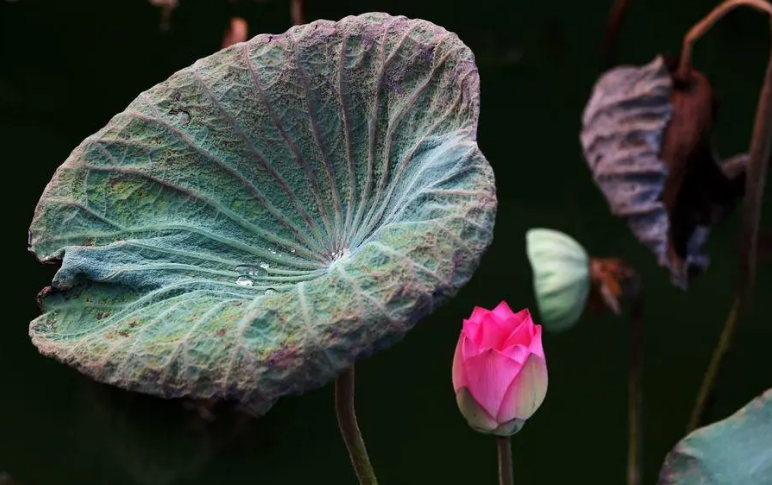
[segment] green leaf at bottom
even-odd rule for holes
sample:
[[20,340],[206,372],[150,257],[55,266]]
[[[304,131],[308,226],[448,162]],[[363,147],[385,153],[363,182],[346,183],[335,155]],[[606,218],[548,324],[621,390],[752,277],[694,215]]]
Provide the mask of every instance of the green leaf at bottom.
[[667,457],[660,474],[658,485],[772,485],[772,388],[726,419],[695,431],[682,440]]

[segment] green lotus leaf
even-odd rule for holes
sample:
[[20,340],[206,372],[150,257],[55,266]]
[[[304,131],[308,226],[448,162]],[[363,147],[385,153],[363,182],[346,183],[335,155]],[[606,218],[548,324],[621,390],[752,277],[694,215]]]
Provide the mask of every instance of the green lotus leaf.
[[659,485],[767,485],[772,483],[772,390],[771,388],[728,418],[693,432],[681,441],[666,457],[658,482]]
[[30,231],[30,247],[40,260],[62,262],[51,286],[40,293],[43,314],[30,325],[31,340],[43,354],[57,358],[101,382],[160,396],[237,400],[255,415],[261,415],[282,395],[297,394],[325,384],[358,359],[394,344],[418,321],[467,283],[492,238],[496,201],[493,171],[476,144],[480,81],[472,52],[453,34],[429,22],[375,13],[297,26],[280,35],[261,35],[202,59],[141,94],[102,129],[82,142],[53,176],[37,207]]
[[588,255],[581,245],[568,235],[554,230],[537,228],[527,231],[526,236],[527,255],[533,271],[534,289],[542,322],[547,329],[558,332],[569,329],[577,323],[583,313],[589,293],[590,284]]

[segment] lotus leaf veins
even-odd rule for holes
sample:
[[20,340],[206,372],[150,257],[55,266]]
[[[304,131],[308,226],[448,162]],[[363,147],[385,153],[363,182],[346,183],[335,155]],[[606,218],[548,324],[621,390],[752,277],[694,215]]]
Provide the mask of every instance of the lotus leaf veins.
[[261,35],[200,60],[143,93],[99,131],[82,142],[56,172],[39,201],[30,230],[30,248],[41,261],[61,263],[51,285],[40,293],[42,313],[30,326],[31,341],[43,352],[102,382],[157,396],[236,400],[254,415],[262,415],[282,395],[301,393],[329,382],[357,360],[398,342],[413,325],[467,282],[492,238],[496,201],[493,171],[475,142],[479,109],[479,77],[472,52],[453,34],[429,22],[375,13],[293,27],[282,35]]

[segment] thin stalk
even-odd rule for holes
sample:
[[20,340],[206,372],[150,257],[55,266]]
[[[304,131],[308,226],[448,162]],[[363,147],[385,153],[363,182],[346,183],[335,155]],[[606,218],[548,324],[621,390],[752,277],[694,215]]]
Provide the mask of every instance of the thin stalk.
[[644,331],[643,326],[643,294],[641,281],[637,273],[633,273],[627,283],[627,293],[631,302],[631,323],[629,331],[628,397],[628,421],[629,425],[628,442],[627,485],[640,485],[642,481],[643,434],[642,417],[642,384]]
[[237,16],[235,16],[230,18],[229,26],[224,35],[221,47],[224,49],[234,44],[248,40],[248,34],[249,28],[246,20]]
[[628,373],[628,440],[627,485],[638,485],[642,484],[643,442],[642,405],[642,385],[644,330],[644,309],[643,288],[640,276],[635,270],[616,258],[590,258],[590,267],[592,287],[595,298],[600,298],[606,306],[618,315],[622,312],[619,302],[620,296],[630,300],[629,352]]
[[766,0],[727,0],[718,6],[692,28],[684,38],[677,76],[680,79],[688,79],[692,68],[692,53],[695,42],[707,33],[713,25],[723,18],[725,15],[739,6],[749,6],[764,12],[772,16],[772,6]]
[[602,50],[601,58],[604,70],[609,69],[616,63],[616,52],[619,29],[625,17],[630,5],[630,0],[615,0],[611,8]]
[[[740,265],[740,277],[733,306],[702,382],[686,431],[690,432],[701,424],[706,404],[712,392],[723,358],[730,346],[739,321],[745,314],[754,283],[762,202],[768,163],[772,147],[772,50],[771,50],[757,109],[750,147],[741,228]],[[688,75],[691,68],[691,48],[694,41],[703,35],[713,24],[730,10],[741,5],[749,5],[770,14],[770,29],[772,33],[772,4],[759,0],[729,0],[718,7],[692,29],[684,40],[684,49],[679,68],[679,72],[683,71]]]
[[499,485],[513,485],[513,466],[511,446],[511,440],[509,437],[497,436],[497,443],[498,466],[499,474]]
[[353,366],[341,373],[335,383],[335,392],[336,412],[340,430],[349,453],[350,459],[356,475],[361,485],[377,485],[377,480],[368,455],[357,421],[354,400],[355,376]]
[[299,25],[304,23],[304,0],[291,0],[291,4],[290,8],[292,23],[294,25]]

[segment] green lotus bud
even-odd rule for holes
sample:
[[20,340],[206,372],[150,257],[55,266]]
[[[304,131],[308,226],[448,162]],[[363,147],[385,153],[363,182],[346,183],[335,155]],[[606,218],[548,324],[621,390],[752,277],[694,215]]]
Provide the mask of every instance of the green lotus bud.
[[583,247],[571,237],[558,231],[540,228],[527,231],[526,238],[527,254],[534,273],[534,289],[543,325],[551,331],[564,331],[576,324],[583,313],[588,298],[590,286],[589,258]]

